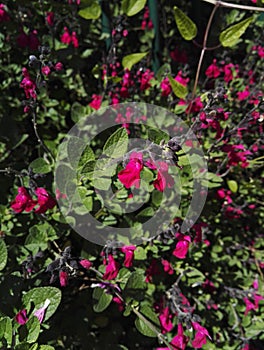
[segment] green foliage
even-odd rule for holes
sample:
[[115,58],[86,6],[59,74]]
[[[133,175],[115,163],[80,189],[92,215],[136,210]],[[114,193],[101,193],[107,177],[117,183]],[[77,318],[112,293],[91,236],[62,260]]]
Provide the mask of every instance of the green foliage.
[[245,32],[246,30],[253,20],[254,17],[250,17],[230,27],[225,30],[220,34],[219,39],[221,43],[224,47],[231,47],[235,45],[236,45],[240,38]]
[[148,53],[149,52],[144,52],[146,53],[137,53],[126,55],[122,60],[122,65],[124,69],[129,69],[130,71],[132,67],[143,59]]
[[195,38],[197,34],[197,28],[195,23],[182,11],[176,6],[175,5],[173,9],[174,11],[174,16],[177,27],[182,37],[186,40],[191,40]]
[[143,9],[146,4],[147,0],[122,0],[122,6],[121,4],[122,10],[127,16],[133,16],[135,15]]
[[0,271],[4,269],[6,265],[7,261],[8,254],[6,245],[4,240],[2,239],[0,239]]
[[168,76],[169,80],[170,83],[173,91],[176,96],[180,98],[184,98],[188,94],[188,90],[186,86],[182,85],[182,84],[175,80],[170,76]]
[[99,4],[98,0],[83,0],[81,4],[85,7],[80,10],[79,9],[78,15],[87,20],[94,19],[98,19],[101,15],[101,8]]

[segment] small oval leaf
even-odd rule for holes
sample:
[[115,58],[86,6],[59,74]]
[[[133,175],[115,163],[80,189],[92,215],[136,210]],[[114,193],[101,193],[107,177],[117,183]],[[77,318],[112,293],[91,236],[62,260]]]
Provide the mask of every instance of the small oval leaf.
[[231,47],[235,45],[238,41],[240,37],[244,34],[246,30],[252,21],[254,17],[250,17],[228,28],[221,33],[219,39],[221,43],[224,47]]
[[236,193],[238,189],[238,185],[236,181],[234,180],[231,180],[227,181],[228,186],[230,190],[234,193]]
[[177,27],[182,37],[186,40],[191,40],[196,37],[197,33],[197,28],[195,23],[183,12],[176,6],[174,6],[174,16]]
[[122,64],[124,69],[129,69],[130,71],[133,65],[134,65],[143,59],[148,53],[149,52],[144,52],[146,53],[136,53],[125,56],[122,60]]
[[4,269],[6,265],[7,261],[7,256],[8,256],[6,244],[5,244],[4,240],[0,239],[0,271]]
[[106,294],[103,288],[98,287],[94,289],[93,294],[93,298],[95,301],[96,302],[93,308],[95,312],[101,312],[105,310],[110,304],[112,300],[113,296],[110,294]]
[[86,0],[85,3],[86,7],[82,9],[78,12],[79,16],[83,18],[88,20],[91,19],[97,19],[100,17],[101,13],[101,8],[97,0]]
[[112,158],[116,158],[121,157],[126,153],[128,145],[128,137],[127,130],[123,127],[118,129],[107,139],[103,148],[103,153]]
[[170,76],[168,76],[169,81],[172,89],[175,95],[180,98],[185,98],[188,93],[188,91],[187,87],[181,84],[177,81],[175,80]]
[[145,7],[147,0],[123,0],[122,3],[121,8],[122,6],[122,11],[128,16],[133,16],[137,14],[139,12]]

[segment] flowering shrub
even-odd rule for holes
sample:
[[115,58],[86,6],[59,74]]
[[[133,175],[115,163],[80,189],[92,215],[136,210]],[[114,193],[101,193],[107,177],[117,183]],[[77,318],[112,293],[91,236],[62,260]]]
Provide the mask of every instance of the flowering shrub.
[[[262,349],[264,345],[263,296],[264,247],[263,242],[263,109],[264,10],[263,1],[226,2],[204,0],[200,2],[142,0],[98,1],[47,1],[4,1],[0,5],[1,46],[0,163],[1,222],[0,233],[0,348],[17,350],[92,349]],[[92,218],[96,220],[96,228],[109,229],[106,237],[94,230]],[[91,141],[87,135],[93,132],[96,136]],[[153,218],[155,225],[145,226]],[[127,210],[132,202],[135,211]],[[72,138],[70,130],[78,130]]]

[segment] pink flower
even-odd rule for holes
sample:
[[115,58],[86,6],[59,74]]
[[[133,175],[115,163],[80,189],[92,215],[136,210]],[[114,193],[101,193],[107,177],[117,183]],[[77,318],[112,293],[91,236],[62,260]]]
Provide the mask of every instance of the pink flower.
[[37,203],[38,202],[32,199],[32,198],[25,187],[19,187],[18,190],[18,194],[15,198],[15,200],[11,203],[11,207],[16,213],[20,213],[24,211],[29,212],[34,208]]
[[68,273],[65,271],[60,271],[59,276],[60,283],[61,287],[66,287],[68,283]]
[[188,337],[184,335],[183,328],[182,324],[180,322],[178,325],[178,331],[177,335],[173,338],[170,344],[176,349],[174,350],[185,350],[186,347],[188,343],[189,339]]
[[61,38],[60,38],[62,43],[70,45],[69,44],[71,43],[72,39],[71,34],[70,36],[69,29],[66,27],[64,27],[64,32],[61,36]]
[[173,327],[172,318],[173,318],[171,314],[170,315],[169,307],[165,307],[161,312],[159,315],[159,319],[161,327],[161,331],[163,334],[171,331]]
[[34,99],[38,98],[37,97],[36,90],[36,85],[34,81],[32,80],[28,71],[26,68],[23,68],[22,71],[23,78],[20,84],[20,87],[23,88],[27,99],[33,98]]
[[0,6],[0,23],[2,22],[9,21],[10,19],[10,18],[6,11],[6,7],[5,5],[1,3]]
[[235,68],[234,64],[230,63],[226,65],[225,65],[223,69],[224,73],[224,81],[227,83],[233,80],[233,79],[238,72],[239,71]]
[[74,47],[77,48],[79,47],[79,41],[77,37],[77,35],[75,31],[72,32],[71,40]]
[[223,188],[217,190],[217,195],[220,199],[224,199],[227,204],[229,204],[233,202],[232,198],[231,197],[231,193],[232,195],[231,191]]
[[212,64],[208,67],[205,73],[208,78],[214,78],[214,79],[218,77],[220,74],[220,70],[216,64],[216,59],[214,59]]
[[161,95],[163,96],[167,96],[171,93],[172,89],[168,78],[167,76],[165,79],[164,78],[160,84],[160,87],[162,91]]
[[54,24],[54,12],[47,12],[46,17],[46,22],[47,22],[49,26],[53,26]]
[[94,94],[92,96],[93,101],[92,99],[92,102],[88,103],[90,104],[88,105],[96,110],[99,110],[101,106],[102,98],[102,96]]
[[63,68],[63,64],[61,62],[57,62],[54,67],[55,71],[61,71]]
[[153,184],[156,189],[161,192],[163,192],[164,191],[166,187],[171,188],[174,186],[174,180],[172,176],[168,173],[168,164],[165,162],[157,162],[159,166],[158,171],[158,175],[156,180],[154,180]]
[[235,166],[241,163],[242,168],[246,168],[249,164],[247,161],[247,155],[251,155],[252,153],[249,151],[245,150],[245,148],[242,144],[236,145],[229,145],[227,144],[222,147],[222,150],[227,153],[228,157],[228,167],[233,166]]
[[249,86],[246,86],[244,90],[239,92],[237,92],[238,100],[242,101],[243,100],[244,100],[250,95]]
[[143,91],[149,89],[151,86],[150,82],[154,77],[154,73],[149,70],[151,69],[147,69],[145,72],[141,73],[140,71],[138,72],[140,84],[140,90]]
[[171,265],[170,262],[165,259],[162,259],[161,262],[163,266],[164,270],[164,272],[168,273],[170,275],[174,274],[174,270]]
[[124,265],[126,267],[131,267],[133,263],[134,255],[134,250],[137,248],[134,246],[124,246],[119,249],[125,254],[125,258]]
[[143,162],[142,157],[143,159],[142,153],[133,152],[130,156],[130,159],[125,169],[119,172],[118,175],[119,180],[123,183],[126,188],[129,188],[134,185],[137,188],[141,187],[140,186],[140,173],[143,168]]
[[27,313],[27,311],[28,310],[24,309],[20,311],[16,314],[15,318],[16,322],[20,324],[20,325],[24,325],[28,320]]
[[178,242],[174,251],[173,250],[173,255],[180,259],[182,259],[186,258],[191,240],[190,236],[184,235],[180,233],[176,233],[176,237],[178,240]]
[[79,261],[80,265],[84,268],[88,270],[92,265],[92,263],[90,261],[86,259],[83,259]]
[[124,309],[124,304],[122,300],[117,296],[114,296],[112,300],[118,305],[118,309],[121,313]]
[[103,276],[103,279],[110,280],[115,279],[117,277],[119,270],[119,264],[115,261],[113,256],[110,253],[108,256],[108,263],[106,267],[106,270]]
[[35,315],[38,319],[41,324],[43,320],[46,312],[46,310],[50,304],[50,300],[48,299],[46,299],[44,303],[43,307],[42,307],[34,312],[34,317]]
[[47,76],[51,73],[51,70],[49,66],[43,66],[41,69],[42,73]]
[[202,327],[199,323],[195,322],[192,322],[193,327],[196,331],[195,339],[192,342],[192,346],[195,348],[200,348],[204,345],[205,345],[207,341],[206,337],[208,337],[210,340],[211,338],[206,328]]
[[39,206],[35,211],[35,213],[40,214],[45,213],[48,209],[52,209],[56,204],[56,200],[49,194],[45,188],[42,188],[40,187],[36,189],[35,192],[38,198],[37,201],[39,205]]
[[177,75],[174,80],[180,83],[181,85],[186,86],[187,86],[188,83],[190,79],[188,78],[184,78],[182,75],[182,71],[179,71]]

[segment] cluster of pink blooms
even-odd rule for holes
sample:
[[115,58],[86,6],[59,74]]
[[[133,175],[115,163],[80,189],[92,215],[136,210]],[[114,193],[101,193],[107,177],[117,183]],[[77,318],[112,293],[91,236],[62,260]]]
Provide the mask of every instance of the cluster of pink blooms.
[[143,19],[141,24],[141,28],[142,30],[149,29],[149,30],[153,28],[153,24],[152,21],[149,16],[149,9],[146,5],[145,10],[143,15]]
[[[167,96],[171,94],[172,90],[168,77],[167,77],[162,80],[160,85],[162,93],[162,96]],[[176,81],[180,83],[181,85],[186,86],[187,86],[188,82],[189,82],[189,78],[187,78],[183,77],[182,72],[183,71],[179,71],[177,75],[174,79]]]
[[[108,254],[107,257],[105,256],[104,252],[102,253],[103,257],[103,264],[107,267],[103,276],[103,279],[108,280],[112,280],[116,278],[118,274],[120,265],[114,258],[113,254]],[[132,245],[128,246],[123,245],[125,246],[120,247],[119,250],[121,252],[125,255],[125,259],[124,260],[123,265],[128,268],[132,266],[134,258],[134,252],[136,248],[136,247]]]
[[[191,321],[192,328],[196,331],[195,336],[191,343],[194,348],[202,348],[202,346],[206,344],[208,338],[211,340],[209,333],[206,328],[202,326],[197,322]],[[165,334],[171,331],[174,327],[173,322],[173,317],[177,317],[177,313],[175,314],[171,314],[168,306],[164,307],[161,307],[161,310],[159,310],[159,319],[161,326],[162,333]],[[178,323],[178,331],[176,335],[169,344],[175,349],[178,350],[185,350],[187,345],[190,340],[190,338],[184,334],[184,329],[182,323]],[[190,304],[187,298],[181,293],[180,296],[182,299],[182,306],[186,305],[190,311]],[[169,348],[158,348],[155,350],[169,350]]]
[[38,204],[38,207],[33,211],[38,214],[42,214],[46,212],[48,209],[52,209],[56,204],[56,200],[49,194],[45,188],[40,187],[36,188],[34,192],[37,197],[37,200],[33,199],[26,188],[24,187],[19,187],[18,189],[18,193],[14,200],[11,204],[11,208],[17,213],[22,213],[23,211],[27,212],[31,212]]
[[74,46],[72,47],[78,48],[79,46],[79,41],[77,37],[77,35],[75,31],[70,32],[67,26],[64,27],[64,32],[61,36],[61,42],[68,45],[72,44]]
[[[40,323],[42,323],[47,309],[50,304],[50,300],[48,299],[46,299],[43,306],[37,310],[35,311],[33,315],[37,317]],[[27,316],[27,310],[25,309],[23,309],[17,313],[15,317],[16,322],[21,325],[23,325],[27,323],[29,319]]]
[[255,291],[248,296],[243,298],[244,301],[246,306],[245,315],[245,316],[252,310],[257,310],[259,306],[259,302],[262,300],[264,300],[264,297],[258,294],[257,292],[259,287],[258,281],[257,279],[253,281],[252,285]]
[[[69,275],[68,271],[62,269],[59,273],[59,278],[60,286],[62,287],[66,287],[68,285],[69,281]],[[84,268],[84,269],[89,270],[92,265],[92,264],[89,260],[85,259],[82,259],[77,262]]]
[[[120,181],[128,189],[135,185],[136,188],[140,188],[140,174],[144,167],[143,154],[139,152],[132,152],[128,163],[125,168],[118,173],[118,178]],[[156,170],[158,169],[157,179],[154,180],[153,185],[158,191],[163,192],[166,187],[171,188],[174,186],[174,181],[172,177],[168,172],[168,164],[162,161],[158,161],[154,164],[151,160],[144,163],[149,169]]]
[[23,68],[22,71],[23,78],[20,84],[20,87],[23,88],[27,99],[31,99],[29,98],[36,99],[37,97],[36,89],[36,85],[35,83],[32,79],[29,72],[28,72],[27,68]]

